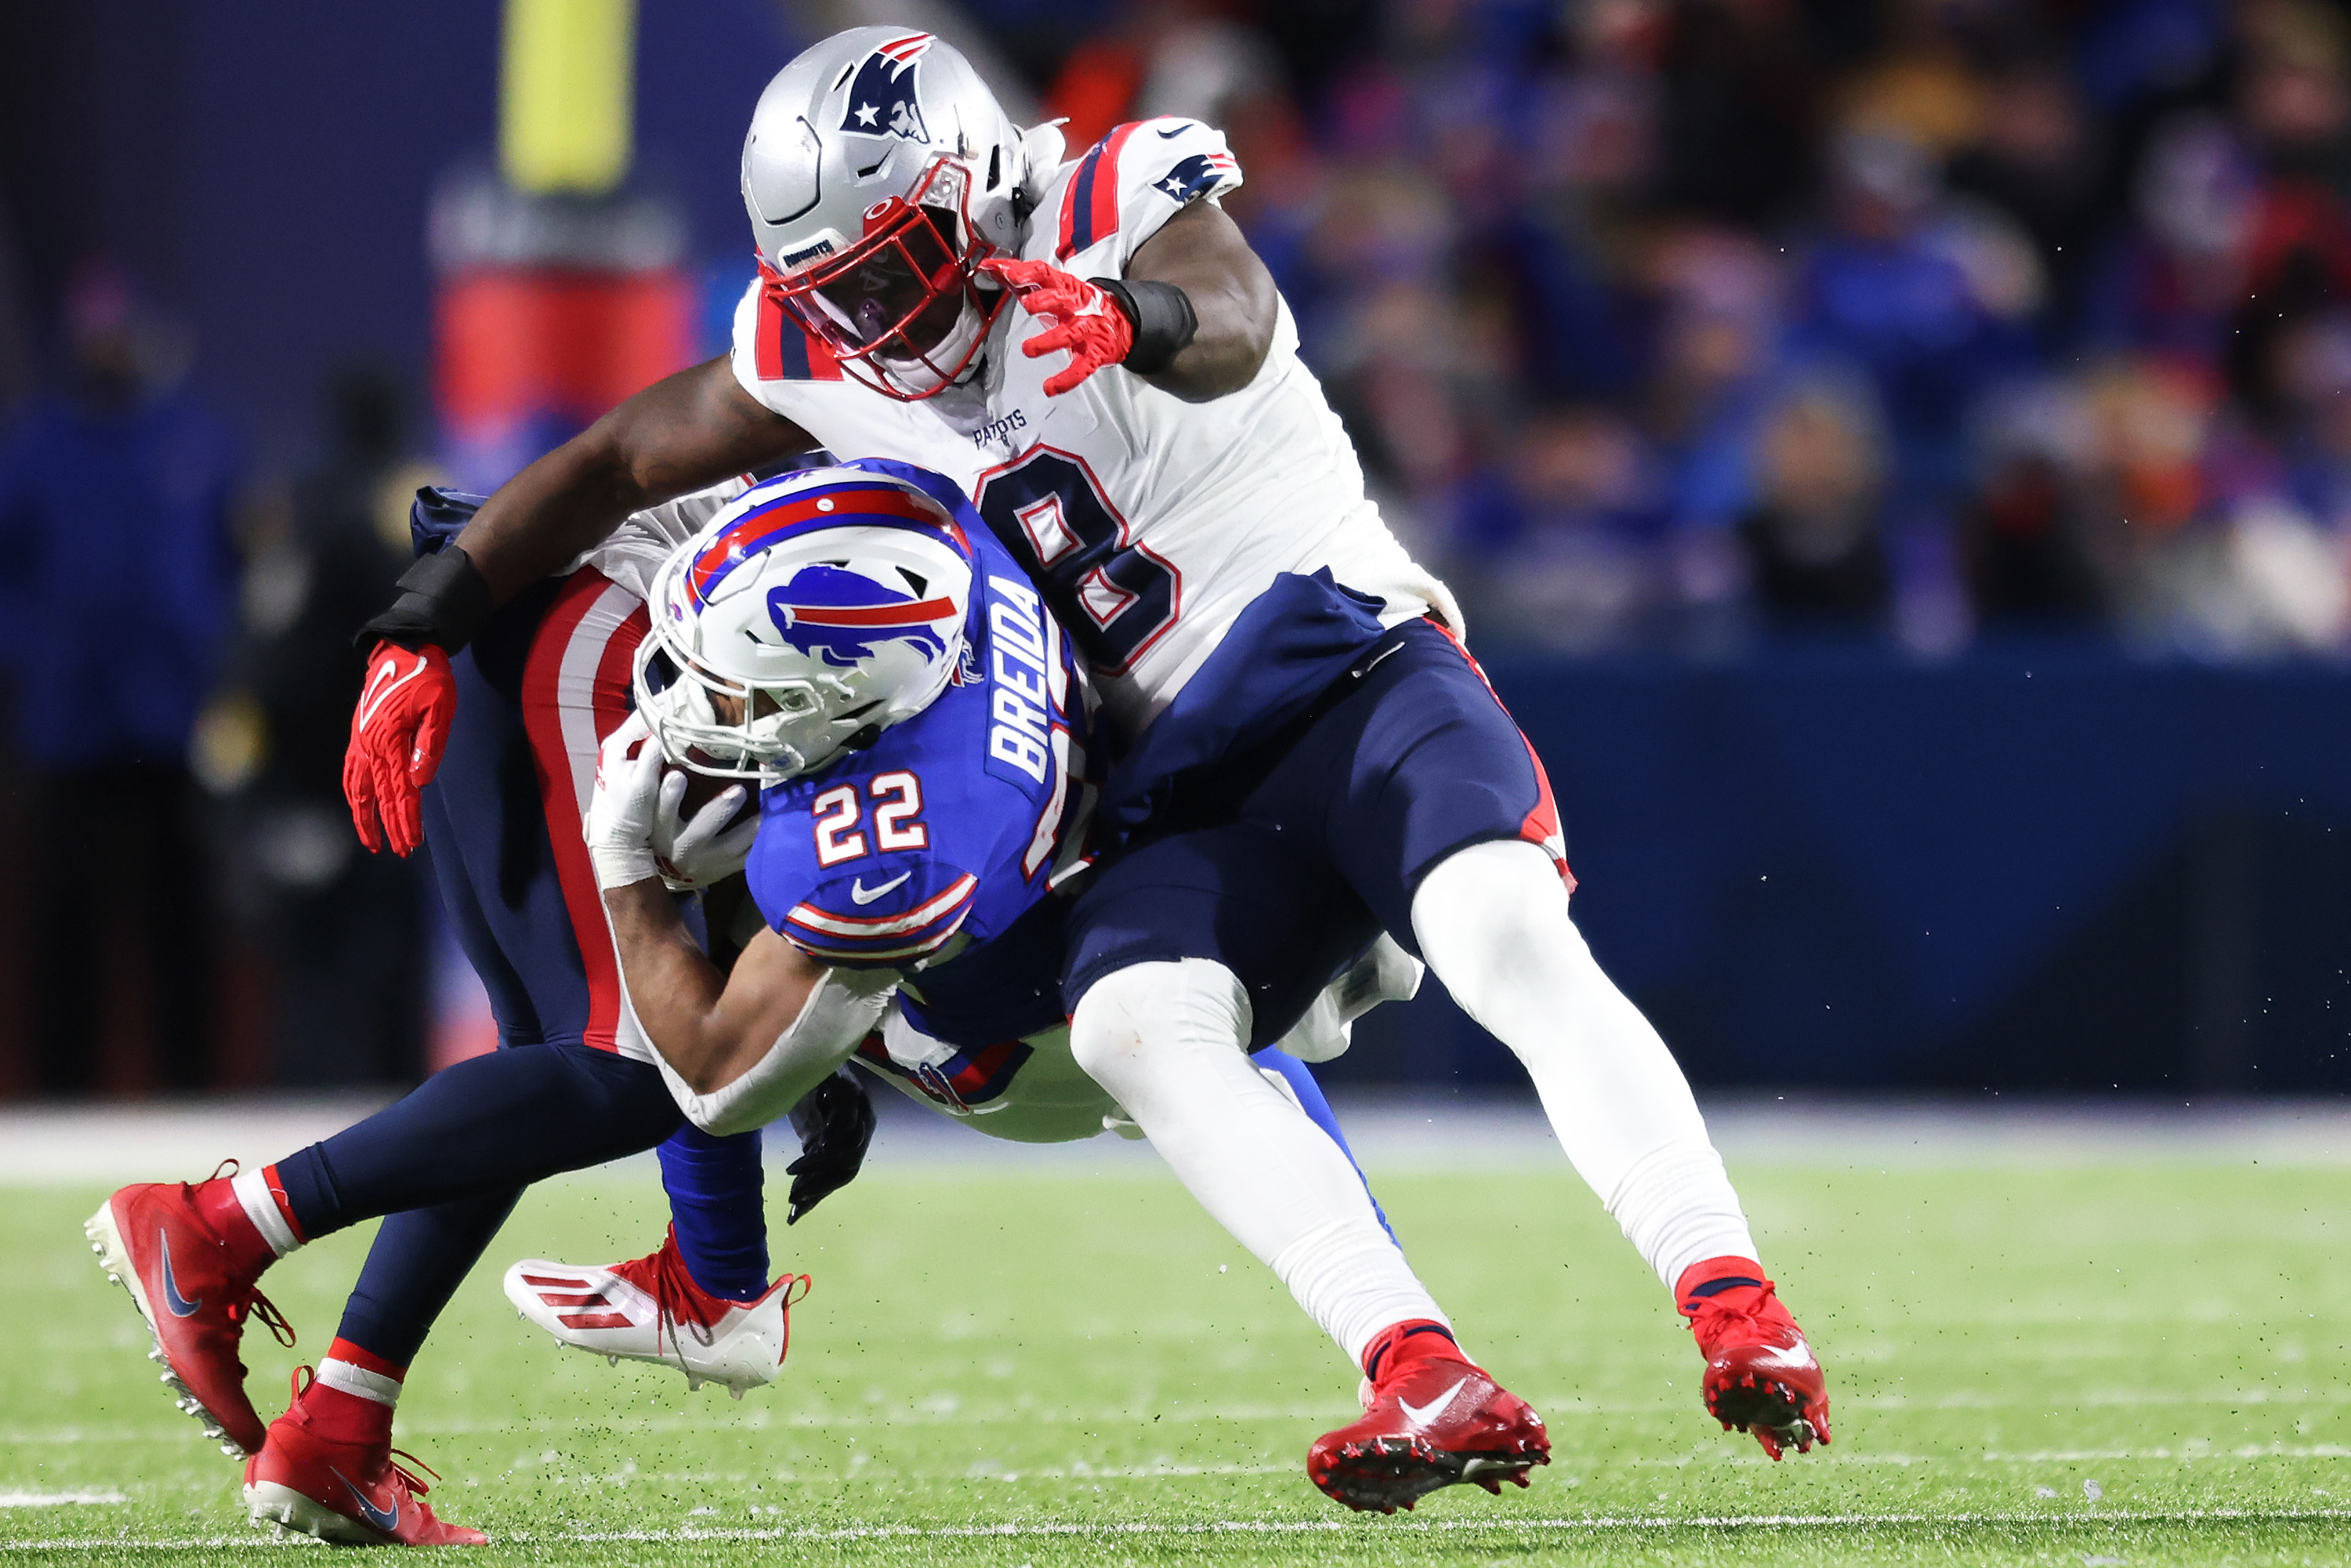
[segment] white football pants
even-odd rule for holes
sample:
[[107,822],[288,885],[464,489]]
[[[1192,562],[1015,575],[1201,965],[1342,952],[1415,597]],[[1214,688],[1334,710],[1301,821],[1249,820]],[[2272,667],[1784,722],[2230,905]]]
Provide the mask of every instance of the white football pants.
[[[1536,846],[1514,841],[1480,843],[1452,854],[1426,874],[1412,905],[1413,928],[1429,965],[1464,1009],[1512,1050],[1528,1068],[1562,1148],[1668,1289],[1690,1263],[1719,1255],[1756,1256],[1747,1224],[1681,1072],[1656,1030],[1600,970],[1568,915],[1568,894],[1549,857]],[[1245,989],[1230,970],[1207,959],[1138,964],[1094,984],[1075,1009],[1070,1043],[1080,1065],[1120,1103],[1207,1210],[1282,1281],[1305,1310],[1355,1362],[1380,1330],[1408,1318],[1446,1319],[1379,1224],[1363,1184],[1338,1147],[1245,1058],[1252,1018]]]

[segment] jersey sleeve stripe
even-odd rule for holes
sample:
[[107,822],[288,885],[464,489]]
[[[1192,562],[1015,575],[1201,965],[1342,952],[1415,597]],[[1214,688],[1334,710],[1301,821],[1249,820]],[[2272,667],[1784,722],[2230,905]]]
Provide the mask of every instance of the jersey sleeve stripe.
[[1119,125],[1086,153],[1064,194],[1056,257],[1064,261],[1116,233],[1119,217],[1118,162],[1123,144],[1139,125],[1135,122]]
[[768,289],[760,288],[754,334],[754,361],[756,375],[762,381],[837,381],[841,379],[838,362],[826,347],[785,311]]
[[[893,938],[876,938],[877,946],[847,938],[817,936],[799,929],[788,929],[779,933],[795,946],[815,957],[831,961],[867,964],[925,955],[936,950],[954,936],[972,910],[967,905],[955,911],[951,917],[909,943]],[[788,919],[788,925],[798,927],[799,922]]]
[[872,939],[910,932],[945,917],[969,901],[977,885],[977,876],[967,873],[944,891],[912,910],[900,915],[868,917],[837,915],[805,901],[794,906],[786,916],[788,923],[812,931],[855,939]]

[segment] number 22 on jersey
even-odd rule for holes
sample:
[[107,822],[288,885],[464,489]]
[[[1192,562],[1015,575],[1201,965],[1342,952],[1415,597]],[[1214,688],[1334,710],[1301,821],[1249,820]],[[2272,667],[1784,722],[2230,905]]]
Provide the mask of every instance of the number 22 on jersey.
[[[873,803],[872,843],[875,852],[921,851],[928,846],[927,829],[919,819],[924,805],[919,778],[912,771],[897,770],[877,775],[866,783],[863,795]],[[820,793],[810,805],[818,865],[828,868],[866,856],[871,852],[863,822],[865,800],[855,783],[846,783]]]

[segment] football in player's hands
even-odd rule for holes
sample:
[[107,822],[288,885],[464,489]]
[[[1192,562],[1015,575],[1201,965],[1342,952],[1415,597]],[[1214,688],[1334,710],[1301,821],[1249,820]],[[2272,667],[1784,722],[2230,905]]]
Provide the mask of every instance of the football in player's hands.
[[735,785],[737,781],[707,775],[683,768],[672,768],[668,777],[685,779],[680,809],[683,816],[689,821],[710,803]]
[[686,768],[668,768],[661,781],[651,846],[660,875],[674,892],[690,892],[707,887],[742,870],[758,831],[758,818],[755,792],[746,781],[713,778]]

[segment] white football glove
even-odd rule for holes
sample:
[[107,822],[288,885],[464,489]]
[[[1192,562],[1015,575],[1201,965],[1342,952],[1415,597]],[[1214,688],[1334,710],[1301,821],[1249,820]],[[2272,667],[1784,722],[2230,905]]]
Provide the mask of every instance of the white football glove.
[[654,844],[664,758],[645,718],[633,713],[601,743],[590,801],[583,821],[583,831],[600,889],[610,890],[647,880],[660,874]]
[[672,770],[661,782],[651,844],[660,873],[672,892],[690,892],[705,888],[743,870],[758,829],[759,814],[756,809],[733,821],[747,794],[741,785],[731,786],[709,800],[688,820],[681,810],[693,776],[683,770]]

